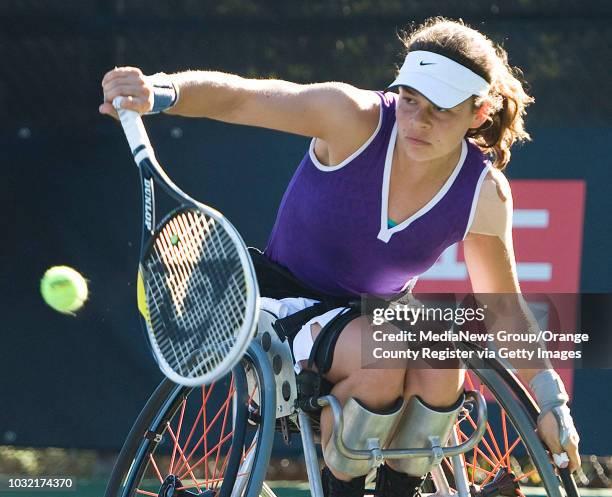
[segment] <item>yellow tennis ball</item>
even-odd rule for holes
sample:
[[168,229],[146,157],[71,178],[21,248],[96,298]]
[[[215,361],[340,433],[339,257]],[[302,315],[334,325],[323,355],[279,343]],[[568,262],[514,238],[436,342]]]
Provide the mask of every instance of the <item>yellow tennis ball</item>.
[[74,315],[74,312],[81,308],[88,296],[88,291],[87,282],[82,275],[72,268],[65,266],[54,266],[47,270],[41,280],[40,289],[44,301],[51,307],[57,311],[62,313]]

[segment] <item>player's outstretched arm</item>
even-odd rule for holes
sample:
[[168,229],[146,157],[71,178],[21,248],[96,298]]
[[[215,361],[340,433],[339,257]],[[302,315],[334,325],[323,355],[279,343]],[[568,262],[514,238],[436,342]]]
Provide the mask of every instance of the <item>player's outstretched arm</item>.
[[[256,126],[307,136],[317,137],[333,143],[339,135],[355,140],[358,145],[367,139],[377,124],[379,99],[373,92],[359,89],[344,83],[332,82],[303,85],[280,80],[244,78],[236,75],[209,71],[189,71],[168,76],[179,94],[176,104],[165,112],[190,117],[204,117],[232,123]],[[153,107],[153,97],[154,89],[149,78],[137,68],[125,67],[111,70],[103,78],[104,103],[100,107],[100,113],[114,115],[115,111],[110,104],[115,96],[127,96],[126,107],[141,113],[149,112]]]
[[[500,317],[494,329],[509,329],[518,325],[522,331],[537,328],[537,323],[521,298],[511,237],[512,215],[512,198],[509,185],[504,175],[495,169],[486,178],[481,191],[473,223],[464,241],[464,253],[473,291],[481,302],[486,302],[489,313],[497,313]],[[517,372],[522,381],[530,386],[541,410],[538,420],[538,434],[557,458],[565,453],[568,459],[556,461],[560,468],[567,466],[574,472],[581,464],[578,448],[579,440],[567,403],[569,399],[561,380],[547,359],[531,361],[532,368],[519,368]],[[496,309],[496,302],[503,302],[503,310]],[[512,293],[517,295],[516,301],[511,298]],[[503,316],[508,316],[506,324]]]

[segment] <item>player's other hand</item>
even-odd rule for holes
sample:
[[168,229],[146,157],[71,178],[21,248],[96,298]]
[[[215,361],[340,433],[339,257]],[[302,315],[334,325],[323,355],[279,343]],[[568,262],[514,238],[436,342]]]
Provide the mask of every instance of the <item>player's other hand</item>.
[[560,454],[565,452],[569,459],[569,464],[565,463],[561,467],[569,466],[571,472],[577,471],[581,464],[581,460],[578,449],[578,445],[580,439],[573,422],[568,406],[562,406],[561,427],[553,412],[548,412],[538,420],[538,433],[553,454]]
[[122,108],[133,110],[141,114],[148,112],[153,108],[153,102],[154,98],[153,87],[147,80],[140,69],[133,67],[120,67],[107,72],[102,79],[103,98],[103,102],[99,107],[99,113],[109,115],[117,119],[118,115],[112,104],[113,99],[118,96],[125,97],[122,102]]

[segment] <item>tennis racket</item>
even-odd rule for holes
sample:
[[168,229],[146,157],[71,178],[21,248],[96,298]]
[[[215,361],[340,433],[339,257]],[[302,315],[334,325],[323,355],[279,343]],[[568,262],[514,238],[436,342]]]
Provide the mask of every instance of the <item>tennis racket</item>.
[[[191,198],[175,185],[157,161],[142,120],[138,113],[120,108],[122,96],[113,101],[140,174],[143,203],[142,241],[138,277],[138,307],[157,362],[162,372],[174,382],[188,386],[195,386],[212,382],[229,372],[244,354],[253,336],[258,321],[259,293],[253,264],[243,240],[235,228],[220,212]],[[156,225],[154,183],[156,183],[179,204]]]

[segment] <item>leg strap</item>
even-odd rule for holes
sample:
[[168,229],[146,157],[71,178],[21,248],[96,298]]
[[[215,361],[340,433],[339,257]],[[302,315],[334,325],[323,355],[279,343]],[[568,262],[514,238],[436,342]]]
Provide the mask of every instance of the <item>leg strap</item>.
[[[332,385],[322,377],[332,366],[334,348],[341,332],[350,321],[359,315],[359,311],[354,309],[347,309],[338,314],[321,329],[314,342],[309,356],[308,367],[302,370],[297,376],[298,404],[300,408],[309,413],[317,412],[321,409],[317,403],[318,397],[330,393]],[[278,323],[294,316],[292,315],[275,322],[275,328]],[[317,371],[313,371],[313,365],[316,365]],[[304,310],[309,311],[311,307]],[[291,323],[290,327],[295,325]]]
[[282,340],[288,339],[291,346],[293,346],[293,340],[295,336],[306,323],[313,318],[330,310],[328,305],[324,303],[318,303],[282,318],[276,319],[272,325],[278,336]]
[[308,367],[312,369],[313,363],[321,375],[327,373],[331,368],[333,360],[335,346],[341,333],[348,323],[360,315],[360,310],[350,308],[341,312],[325,325],[318,334],[313,344],[308,363]]
[[320,411],[321,407],[318,405],[317,400],[320,396],[324,395],[322,392],[322,379],[319,373],[304,368],[296,377],[297,395],[297,403],[299,408],[306,412],[311,413]]

